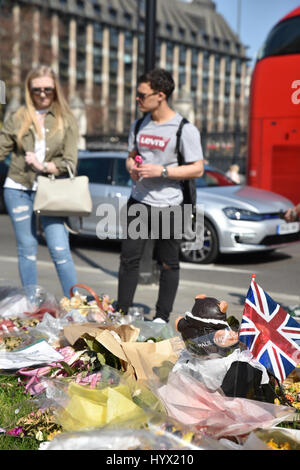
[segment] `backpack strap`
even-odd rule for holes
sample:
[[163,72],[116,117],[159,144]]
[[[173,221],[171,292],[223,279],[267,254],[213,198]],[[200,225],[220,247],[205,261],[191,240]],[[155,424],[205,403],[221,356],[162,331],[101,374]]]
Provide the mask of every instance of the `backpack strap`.
[[134,144],[137,149],[137,135],[141,126],[142,123],[146,117],[148,113],[147,113],[142,116],[144,117],[142,117],[136,121],[134,132]]
[[182,129],[185,124],[189,122],[186,118],[183,118],[180,123],[178,129],[176,133],[176,144],[175,151],[177,154],[178,161],[178,165],[183,165],[184,163],[184,158],[180,151],[180,140],[182,132]]

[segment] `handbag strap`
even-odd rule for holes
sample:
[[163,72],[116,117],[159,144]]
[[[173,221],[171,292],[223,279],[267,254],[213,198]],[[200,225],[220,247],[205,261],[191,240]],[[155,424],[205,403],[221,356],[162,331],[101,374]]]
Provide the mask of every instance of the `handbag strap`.
[[[65,165],[68,171],[69,177],[71,180],[75,178],[75,175],[72,170],[71,165],[67,162],[65,162]],[[49,179],[54,180],[55,180],[55,175],[53,173],[48,175]]]
[[84,289],[88,291],[94,298],[100,310],[104,311],[103,306],[98,296],[93,289],[84,284],[74,284],[70,289],[70,295],[71,299],[75,295],[73,291],[73,290],[75,287],[79,287]]

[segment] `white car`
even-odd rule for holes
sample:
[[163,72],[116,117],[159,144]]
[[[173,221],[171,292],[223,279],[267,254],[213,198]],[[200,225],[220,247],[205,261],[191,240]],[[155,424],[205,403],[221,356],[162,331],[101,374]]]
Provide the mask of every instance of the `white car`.
[[[204,204],[204,243],[202,249],[193,249],[183,240],[181,244],[181,256],[185,261],[200,263],[213,263],[221,252],[228,254],[263,251],[269,251],[281,248],[285,245],[300,240],[300,231],[299,222],[287,223],[283,220],[282,215],[288,208],[293,207],[293,203],[280,195],[248,186],[235,184],[221,171],[210,166],[206,166],[204,176],[197,179],[197,204]],[[79,235],[96,237],[99,232],[99,216],[96,212],[98,206],[105,203],[114,205],[118,212],[121,200],[124,204],[131,193],[132,182],[125,167],[125,161],[127,153],[119,151],[85,151],[79,153],[78,175],[85,175],[89,177],[91,194],[93,202],[93,213],[88,217],[82,218],[79,226],[79,220],[75,218],[69,220],[70,226],[79,231]],[[109,233],[120,235],[120,227],[109,227]]]

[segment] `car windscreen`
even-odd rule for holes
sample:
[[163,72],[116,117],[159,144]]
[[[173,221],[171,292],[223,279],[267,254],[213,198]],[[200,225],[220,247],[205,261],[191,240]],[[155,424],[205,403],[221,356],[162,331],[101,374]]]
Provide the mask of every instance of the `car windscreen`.
[[206,169],[203,176],[201,178],[197,178],[196,181],[196,187],[199,188],[209,187],[224,186],[231,186],[236,184],[224,174],[221,172],[214,170],[212,170]]

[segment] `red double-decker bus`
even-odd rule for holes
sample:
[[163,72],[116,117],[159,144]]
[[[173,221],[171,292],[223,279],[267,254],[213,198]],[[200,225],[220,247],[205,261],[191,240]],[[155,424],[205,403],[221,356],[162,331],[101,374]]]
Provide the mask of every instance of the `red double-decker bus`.
[[247,173],[247,181],[249,185],[276,192],[292,200],[295,204],[300,202],[300,6],[291,12],[278,22],[270,32],[258,55],[251,81]]

